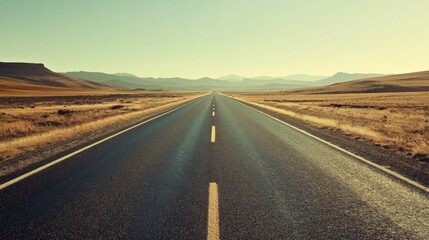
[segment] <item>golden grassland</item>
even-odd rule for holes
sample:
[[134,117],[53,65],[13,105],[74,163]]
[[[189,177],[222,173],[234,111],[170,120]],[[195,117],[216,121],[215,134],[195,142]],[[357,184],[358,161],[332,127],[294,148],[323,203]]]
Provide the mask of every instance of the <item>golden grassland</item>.
[[117,123],[129,122],[158,114],[173,108],[205,94],[200,92],[149,92],[142,94],[129,94],[96,96],[53,97],[0,98],[0,161],[6,161],[27,152],[41,149],[45,146],[78,137],[95,130],[107,127],[114,128]]
[[429,92],[374,93],[334,94],[312,94],[302,95],[283,92],[236,93],[229,92],[228,95],[259,107],[292,117],[320,127],[338,130],[350,135],[372,142],[385,148],[396,150],[419,159],[427,159],[429,155]]

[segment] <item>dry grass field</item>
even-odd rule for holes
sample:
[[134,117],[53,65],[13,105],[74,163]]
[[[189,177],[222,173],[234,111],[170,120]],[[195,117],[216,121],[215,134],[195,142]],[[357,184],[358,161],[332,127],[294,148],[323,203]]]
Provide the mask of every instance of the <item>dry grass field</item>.
[[257,106],[289,116],[323,128],[339,130],[349,135],[369,141],[388,149],[398,151],[424,161],[428,161],[429,153],[429,92],[376,93],[330,94],[289,94],[285,92],[260,92],[258,93],[226,93],[226,94]]
[[[0,161],[4,162],[29,152],[33,152],[42,149],[47,146],[69,140],[89,136],[91,132],[105,128],[114,129],[119,126],[144,118],[166,111],[204,94],[196,92],[147,92],[138,94],[96,95],[85,96],[19,97],[0,97]],[[9,169],[0,169],[0,176],[9,171]],[[27,159],[29,163],[33,160]]]
[[117,92],[124,89],[104,84],[81,80],[82,79],[71,78],[47,69],[43,64],[25,63],[8,63],[0,62],[0,96],[39,96],[66,95],[99,94]]

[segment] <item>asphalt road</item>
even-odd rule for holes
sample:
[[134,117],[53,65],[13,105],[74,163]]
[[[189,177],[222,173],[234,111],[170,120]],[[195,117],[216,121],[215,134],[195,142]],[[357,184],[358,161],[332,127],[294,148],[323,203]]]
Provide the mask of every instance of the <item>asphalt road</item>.
[[0,239],[208,239],[270,239],[429,239],[429,198],[428,194],[353,157],[247,107],[236,101],[215,92],[179,109],[101,143],[52,166],[0,190]]

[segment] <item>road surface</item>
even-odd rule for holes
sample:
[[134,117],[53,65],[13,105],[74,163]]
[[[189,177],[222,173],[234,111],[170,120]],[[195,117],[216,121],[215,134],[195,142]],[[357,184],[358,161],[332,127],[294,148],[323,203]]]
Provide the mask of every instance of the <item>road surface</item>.
[[185,106],[89,148],[50,167],[22,179],[0,190],[0,239],[357,239],[429,239],[429,198],[427,193],[299,131],[272,119],[228,97],[213,93]]

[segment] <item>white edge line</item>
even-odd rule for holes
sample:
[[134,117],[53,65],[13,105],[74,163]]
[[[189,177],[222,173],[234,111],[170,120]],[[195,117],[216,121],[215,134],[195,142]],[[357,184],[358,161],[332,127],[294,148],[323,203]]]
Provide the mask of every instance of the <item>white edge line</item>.
[[106,141],[119,135],[135,128],[146,123],[168,114],[186,106],[194,102],[195,102],[204,97],[203,96],[189,102],[183,105],[158,115],[139,123],[121,131],[107,137],[89,145],[79,149],[73,152],[62,157],[52,161],[44,165],[33,170],[8,181],[0,185],[0,190],[4,190],[3,189],[29,177],[50,167],[69,158],[82,152],[97,145]]
[[342,148],[339,146],[318,137],[299,128],[292,125],[272,116],[252,107],[245,104],[235,98],[224,95],[223,96],[230,98],[247,107],[264,115],[293,129],[313,138],[322,142],[334,148],[355,158],[382,171],[403,181],[429,194],[429,188],[424,186],[421,184],[413,180],[407,178],[387,168],[373,162],[351,152]]

